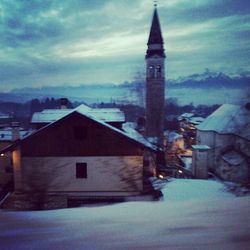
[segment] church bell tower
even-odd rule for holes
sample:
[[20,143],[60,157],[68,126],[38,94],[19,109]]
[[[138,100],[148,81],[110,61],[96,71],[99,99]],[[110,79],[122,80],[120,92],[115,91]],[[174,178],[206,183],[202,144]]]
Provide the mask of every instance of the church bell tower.
[[163,142],[164,124],[164,117],[165,95],[165,73],[164,66],[165,56],[163,44],[164,44],[162,36],[161,31],[158,15],[157,8],[155,7],[149,36],[148,43],[147,42],[148,47],[145,58],[146,60],[146,136],[154,138],[159,146],[162,146]]

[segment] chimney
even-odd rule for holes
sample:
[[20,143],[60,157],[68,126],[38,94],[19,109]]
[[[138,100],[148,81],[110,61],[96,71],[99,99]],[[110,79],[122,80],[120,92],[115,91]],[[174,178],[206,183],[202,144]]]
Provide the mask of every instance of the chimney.
[[68,99],[66,98],[60,98],[60,109],[67,109],[68,107]]
[[11,129],[12,133],[12,141],[14,141],[20,139],[20,123],[18,122],[11,122],[11,126],[12,130]]

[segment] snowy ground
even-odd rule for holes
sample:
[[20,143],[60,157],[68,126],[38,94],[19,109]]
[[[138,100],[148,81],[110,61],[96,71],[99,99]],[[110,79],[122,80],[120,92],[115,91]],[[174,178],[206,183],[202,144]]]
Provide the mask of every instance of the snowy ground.
[[160,202],[132,202],[100,207],[90,207],[34,212],[12,212],[0,211],[0,250],[19,249],[112,249],[237,249],[250,249],[250,197],[236,197],[225,191],[223,185],[214,181],[186,180],[173,180],[164,187],[164,200]]
[[171,202],[179,201],[200,200],[201,202],[205,200],[212,199],[220,199],[233,198],[234,196],[233,194],[226,191],[226,187],[221,183],[217,181],[211,180],[203,180],[183,179],[174,179],[168,184],[167,184],[163,190],[163,193],[165,198],[164,200],[173,203]]

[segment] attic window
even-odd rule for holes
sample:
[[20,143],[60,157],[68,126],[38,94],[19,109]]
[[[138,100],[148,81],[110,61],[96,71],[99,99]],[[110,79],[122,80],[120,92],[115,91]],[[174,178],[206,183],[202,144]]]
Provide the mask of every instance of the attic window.
[[87,131],[87,127],[85,126],[75,126],[74,129],[74,136],[76,140],[86,140],[87,138],[87,133],[88,135]]
[[87,178],[87,163],[76,163],[76,178]]

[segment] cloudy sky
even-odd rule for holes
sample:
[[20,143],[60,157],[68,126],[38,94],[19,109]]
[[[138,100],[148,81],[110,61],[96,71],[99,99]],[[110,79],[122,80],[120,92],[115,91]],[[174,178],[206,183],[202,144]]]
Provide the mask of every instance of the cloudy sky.
[[[136,72],[144,70],[144,58],[153,9],[153,0],[0,0],[0,91],[5,91],[14,88],[64,85],[77,85],[87,83],[119,83],[132,80]],[[201,73],[207,68],[233,74],[250,71],[250,0],[158,0],[158,9],[167,57],[167,78],[175,78],[195,73]]]

